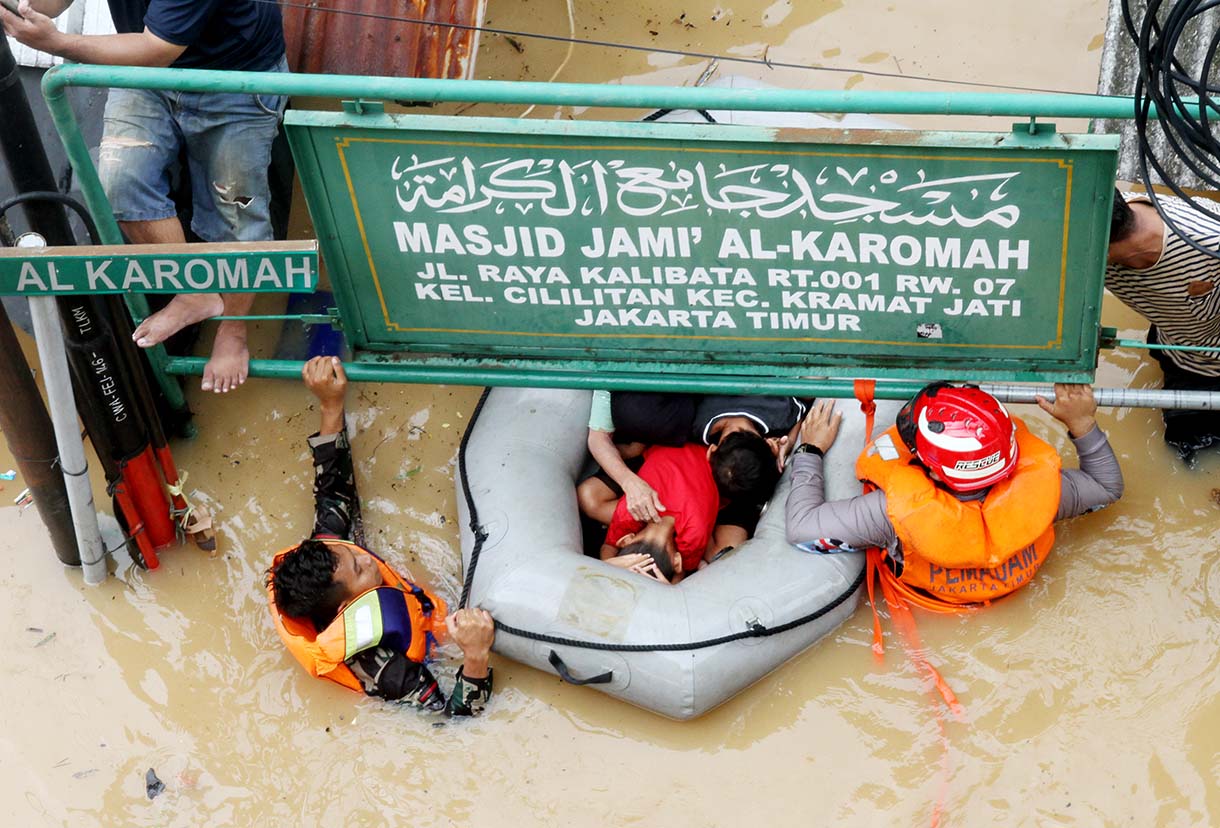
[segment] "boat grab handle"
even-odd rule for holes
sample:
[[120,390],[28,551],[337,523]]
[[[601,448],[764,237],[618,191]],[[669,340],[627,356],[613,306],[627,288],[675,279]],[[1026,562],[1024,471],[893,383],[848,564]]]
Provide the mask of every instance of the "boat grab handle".
[[560,677],[566,682],[575,685],[603,684],[613,682],[613,670],[585,679],[577,679],[570,672],[567,666],[556,651],[550,650],[549,661]]

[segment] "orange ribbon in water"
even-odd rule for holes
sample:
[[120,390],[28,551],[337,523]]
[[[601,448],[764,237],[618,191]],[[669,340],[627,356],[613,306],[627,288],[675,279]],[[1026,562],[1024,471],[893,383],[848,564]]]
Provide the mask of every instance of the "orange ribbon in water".
[[[902,635],[913,663],[930,678],[948,707],[959,718],[964,712],[954,693],[942,676],[927,659],[910,606],[915,606],[936,613],[954,613],[971,611],[980,605],[948,602],[915,590],[899,580],[884,562],[884,551],[874,547],[867,550],[866,577],[867,588],[874,619],[872,652],[880,659],[884,653],[882,631],[875,593],[875,583],[879,582],[892,622]],[[871,441],[876,412],[874,380],[854,380],[854,392],[865,418],[865,444]],[[864,492],[874,491],[875,486],[864,480]]]
[[[883,634],[875,594],[875,583],[879,583],[893,623],[902,636],[907,654],[918,671],[927,676],[957,721],[964,720],[964,710],[952,689],[927,657],[910,607],[914,605],[931,612],[952,613],[971,611],[980,605],[950,603],[919,592],[900,581],[884,562],[884,550],[874,547],[866,550],[866,585],[873,616],[873,653],[879,662],[884,656]],[[947,797],[950,771],[950,745],[945,729],[943,712],[937,703],[934,712],[942,747],[941,780],[931,819],[933,828],[939,825]],[[871,442],[875,417],[875,380],[854,380],[854,392],[865,418],[865,445]],[[875,490],[875,486],[867,481],[863,481],[865,493]]]

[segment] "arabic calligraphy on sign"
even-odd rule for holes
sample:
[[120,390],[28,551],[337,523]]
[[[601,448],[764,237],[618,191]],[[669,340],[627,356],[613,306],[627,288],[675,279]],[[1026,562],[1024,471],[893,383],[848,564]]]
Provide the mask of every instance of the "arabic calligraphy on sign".
[[820,163],[801,168],[789,163],[751,163],[738,166],[697,161],[687,166],[673,160],[659,166],[618,159],[573,162],[554,158],[499,158],[482,162],[460,154],[433,158],[413,154],[395,157],[389,171],[398,206],[406,213],[466,214],[486,210],[498,215],[510,210],[524,216],[535,210],[548,217],[626,215],[636,217],[662,217],[688,213],[735,213],[743,217],[773,219],[795,214],[811,220],[839,223],[870,222],[892,225],[974,228],[988,223],[1007,230],[1020,219],[1020,206],[1009,202],[1006,187],[1020,172],[1007,171],[929,179],[922,168],[909,173],[873,164],[850,167]]

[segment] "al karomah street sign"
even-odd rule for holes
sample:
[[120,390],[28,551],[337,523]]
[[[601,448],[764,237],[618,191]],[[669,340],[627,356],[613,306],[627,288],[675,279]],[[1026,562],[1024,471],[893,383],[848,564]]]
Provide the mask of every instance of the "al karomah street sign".
[[268,242],[191,244],[187,245],[140,245],[16,248],[0,248],[0,295],[54,295],[111,293],[312,292],[318,283],[317,241]]
[[292,112],[287,120],[300,175],[349,332],[363,348],[451,353],[783,366],[817,373],[922,376],[969,372],[977,376],[1087,378],[1094,368],[1116,144],[1110,136],[868,132],[869,143],[842,143],[849,134],[681,124],[516,122],[489,119]]

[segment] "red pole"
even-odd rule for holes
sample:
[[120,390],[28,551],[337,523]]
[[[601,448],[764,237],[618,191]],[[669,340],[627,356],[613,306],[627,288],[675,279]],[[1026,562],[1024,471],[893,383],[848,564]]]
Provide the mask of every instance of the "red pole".
[[127,490],[127,484],[121,477],[114,486],[114,497],[118,510],[121,514],[128,534],[135,542],[145,566],[150,570],[156,569],[159,565],[159,559],[142,519]]
[[[151,542],[157,548],[165,547],[175,542],[174,524],[169,515],[169,506],[155,462],[151,446],[146,446],[142,452],[122,465],[122,477],[131,498],[140,515]],[[153,564],[149,562],[150,569]]]

